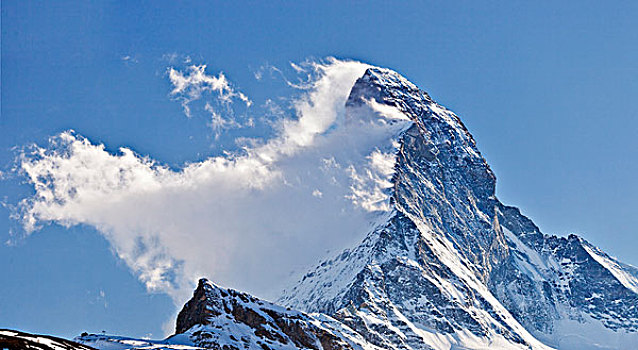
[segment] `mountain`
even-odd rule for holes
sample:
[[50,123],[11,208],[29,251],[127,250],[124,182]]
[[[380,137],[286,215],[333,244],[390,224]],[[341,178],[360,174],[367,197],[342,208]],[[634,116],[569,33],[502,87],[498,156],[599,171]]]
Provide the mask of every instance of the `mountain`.
[[618,262],[576,235],[563,238],[544,234],[516,208],[503,205],[495,196],[496,177],[477,148],[474,139],[457,116],[435,102],[425,93],[396,73],[385,69],[371,68],[353,86],[347,105],[350,111],[368,107],[370,99],[398,110],[414,123],[400,137],[390,192],[392,208],[387,220],[370,233],[360,245],[324,262],[279,299],[281,304],[307,311],[329,314],[361,333],[374,343],[387,347],[406,348],[448,348],[454,344],[469,347],[487,340],[544,348],[537,340],[561,348],[593,346],[603,339],[614,348],[623,344],[638,344],[638,274],[636,269]]
[[[431,99],[429,95],[392,70],[370,67],[355,83],[346,102],[346,117],[353,133],[360,126],[372,124],[389,129],[392,141],[378,147],[380,153],[391,155],[392,171],[388,179],[382,179],[381,196],[373,196],[375,208],[382,208],[374,226],[360,244],[323,262],[284,293],[275,304],[201,280],[193,296],[178,316],[176,334],[163,342],[217,349],[436,349],[636,349],[638,342],[638,270],[616,260],[578,236],[560,237],[545,234],[516,208],[502,204],[495,195],[496,177],[478,149],[472,136],[457,116]],[[90,336],[76,340],[98,347]]]

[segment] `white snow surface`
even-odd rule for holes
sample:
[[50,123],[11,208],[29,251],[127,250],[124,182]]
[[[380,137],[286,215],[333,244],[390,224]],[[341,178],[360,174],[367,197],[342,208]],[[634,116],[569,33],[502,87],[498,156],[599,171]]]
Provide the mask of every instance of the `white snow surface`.
[[204,348],[196,346],[192,343],[188,337],[180,336],[162,340],[141,339],[119,336],[103,334],[90,334],[88,335],[75,338],[74,341],[101,350],[183,350],[203,350]]
[[634,332],[618,331],[611,330],[603,326],[600,321],[594,319],[586,315],[582,315],[581,320],[576,320],[565,318],[556,321],[554,334],[550,335],[539,333],[534,334],[538,339],[560,350],[633,350],[638,349],[638,333]]

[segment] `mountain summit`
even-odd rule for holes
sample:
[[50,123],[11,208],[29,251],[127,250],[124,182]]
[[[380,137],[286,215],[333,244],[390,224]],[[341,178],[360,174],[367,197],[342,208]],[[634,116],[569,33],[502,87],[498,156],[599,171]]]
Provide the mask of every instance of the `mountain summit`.
[[355,83],[346,102],[346,120],[355,123],[385,116],[384,125],[392,127],[395,132],[392,173],[373,208],[383,208],[376,225],[360,244],[322,263],[283,293],[276,304],[259,300],[246,294],[221,288],[204,279],[178,317],[176,338],[187,339],[194,345],[218,349],[489,349],[632,349],[638,344],[638,269],[617,261],[578,236],[558,237],[545,234],[516,208],[502,204],[495,195],[496,177],[479,151],[472,136],[454,113],[434,102],[429,95],[392,70],[370,67]]

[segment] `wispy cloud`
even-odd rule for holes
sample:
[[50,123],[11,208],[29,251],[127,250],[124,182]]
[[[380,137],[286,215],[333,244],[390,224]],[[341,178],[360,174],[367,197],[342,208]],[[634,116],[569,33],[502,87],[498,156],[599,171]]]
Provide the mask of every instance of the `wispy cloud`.
[[220,135],[222,131],[242,127],[242,125],[237,120],[233,118],[229,118],[225,117],[214,108],[210,103],[206,103],[204,108],[210,115],[210,120],[207,125],[212,129],[214,133],[216,138]]
[[311,88],[314,82],[314,76],[313,71],[308,69],[308,67],[312,67],[315,61],[309,60],[299,64],[292,62],[289,63],[290,67],[296,74],[294,75],[295,79],[292,79],[285,74],[280,68],[270,64],[265,64],[261,66],[257,70],[253,72],[255,79],[260,81],[264,79],[265,76],[280,79],[285,82],[288,86],[296,89],[305,90]]
[[243,93],[232,87],[224,74],[220,72],[217,76],[206,74],[206,65],[192,65],[181,71],[172,67],[168,67],[168,75],[173,88],[171,92],[172,96],[181,101],[184,112],[187,117],[191,117],[190,103],[201,98],[204,93],[214,93],[219,100],[224,103],[229,103],[234,99],[238,99],[244,102],[249,107],[253,102]]
[[[372,104],[346,115],[345,103],[351,87],[368,66],[358,62],[331,60],[325,63],[314,63],[307,66],[315,78],[307,92],[293,102],[295,117],[283,119],[278,123],[276,137],[248,145],[243,152],[228,154],[185,165],[180,171],[172,170],[127,148],[121,148],[119,153],[108,153],[105,148],[71,132],[55,136],[47,148],[35,147],[21,158],[21,169],[35,188],[35,195],[22,201],[21,220],[28,233],[51,221],[66,226],[85,224],[97,228],[109,241],[118,255],[150,290],[168,292],[179,304],[190,295],[192,283],[200,276],[208,276],[222,284],[249,291],[264,297],[275,297],[294,269],[302,271],[322,257],[325,251],[354,243],[370,227],[370,211],[386,210],[383,203],[396,149],[392,139],[398,130],[389,130],[383,118],[397,111],[381,111]],[[222,96],[239,96],[228,84],[224,76],[208,76],[204,66],[193,66],[184,73],[172,70],[170,77],[176,95],[183,94],[188,99],[195,98],[204,91],[214,91]]]
[[122,61],[127,64],[135,64],[139,63],[137,56],[133,55],[125,55],[121,57],[121,59]]

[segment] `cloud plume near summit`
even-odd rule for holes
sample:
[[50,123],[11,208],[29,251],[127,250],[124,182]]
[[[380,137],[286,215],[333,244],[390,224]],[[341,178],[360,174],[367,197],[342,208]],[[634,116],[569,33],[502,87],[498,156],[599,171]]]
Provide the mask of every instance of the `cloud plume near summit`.
[[[365,233],[374,216],[384,211],[396,144],[382,121],[384,112],[370,104],[370,110],[379,120],[346,121],[345,102],[353,85],[369,66],[359,62],[330,59],[325,62],[308,65],[317,77],[304,94],[293,101],[295,115],[281,121],[274,137],[235,153],[212,157],[200,162],[185,164],[180,170],[173,170],[124,146],[118,153],[109,153],[104,147],[70,131],[53,137],[47,147],[36,147],[20,156],[20,168],[35,190],[34,195],[21,201],[19,216],[28,234],[45,224],[54,223],[67,226],[84,224],[95,228],[110,242],[116,253],[151,291],[167,292],[180,304],[190,293],[192,284],[201,276],[207,276],[219,283],[269,298],[274,297],[295,270],[300,271],[318,261],[330,249],[339,249],[354,242]],[[193,70],[194,78],[175,73],[170,79],[180,79],[179,91],[202,88],[187,83],[200,76]]]

